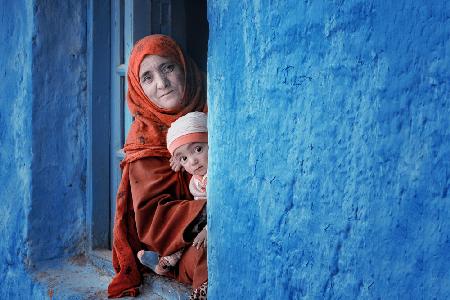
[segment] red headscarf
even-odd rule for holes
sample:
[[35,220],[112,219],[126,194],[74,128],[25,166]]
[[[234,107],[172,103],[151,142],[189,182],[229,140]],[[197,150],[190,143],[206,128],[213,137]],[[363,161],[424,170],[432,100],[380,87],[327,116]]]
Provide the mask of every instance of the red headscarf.
[[[206,106],[205,80],[203,75],[192,60],[185,56],[180,48],[172,38],[162,35],[152,35],[144,38],[137,42],[131,54],[128,71],[128,107],[135,119],[128,135],[126,144],[124,150],[130,152],[137,148],[156,151],[164,156],[169,155],[167,151],[165,142],[166,140],[167,129],[175,120],[189,112],[205,110]],[[185,89],[183,102],[188,104],[182,111],[177,112],[157,107],[145,94],[140,84],[139,75],[140,65],[142,61],[147,55],[157,55],[170,58],[180,65],[185,74]],[[139,156],[139,159],[148,155]]]
[[[118,191],[114,227],[113,264],[116,274],[108,288],[108,297],[134,296],[138,295],[138,288],[141,283],[141,266],[136,260],[136,252],[142,248],[137,234],[131,195],[131,188],[129,178],[129,166],[131,162],[147,157],[155,156],[162,157],[171,157],[166,147],[166,137],[167,129],[175,120],[189,112],[196,111],[206,111],[206,97],[204,76],[190,59],[184,55],[181,49],[174,40],[167,36],[161,35],[150,35],[137,42],[131,54],[128,70],[128,107],[134,117],[134,121],[129,131],[124,150],[126,155],[121,164],[123,171]],[[139,75],[140,64],[146,55],[156,55],[164,57],[169,57],[181,66],[185,74],[185,89],[183,102],[188,104],[180,113],[157,107],[145,94],[140,84]]]

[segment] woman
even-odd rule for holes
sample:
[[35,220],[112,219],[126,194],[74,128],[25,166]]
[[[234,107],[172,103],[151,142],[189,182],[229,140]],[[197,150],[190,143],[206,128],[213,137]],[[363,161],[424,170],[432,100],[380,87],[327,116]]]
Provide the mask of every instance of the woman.
[[172,171],[169,160],[170,156],[165,144],[167,129],[173,121],[189,112],[196,111],[206,111],[205,79],[194,63],[182,53],[181,49],[171,38],[161,35],[152,35],[144,38],[135,45],[131,54],[128,71],[128,106],[135,119],[129,131],[124,150],[126,155],[121,165],[123,172],[118,191],[114,228],[113,263],[116,274],[108,288],[108,297],[136,296],[142,279],[141,274],[144,268],[137,260],[136,253],[142,249],[154,251],[163,256],[171,254],[184,247],[186,249],[172,277],[179,281],[193,286],[192,299],[199,298],[199,294],[206,294],[207,280],[206,249],[189,247],[197,233],[194,229],[205,217],[205,200],[191,201],[192,197],[189,192],[189,179],[186,173]]

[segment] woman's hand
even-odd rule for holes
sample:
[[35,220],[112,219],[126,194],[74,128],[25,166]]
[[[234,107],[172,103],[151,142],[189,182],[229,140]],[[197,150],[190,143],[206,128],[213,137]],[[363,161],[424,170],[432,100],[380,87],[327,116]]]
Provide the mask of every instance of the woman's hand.
[[172,156],[170,159],[170,166],[173,171],[176,172],[180,171],[182,168],[181,164],[179,160]]
[[197,235],[193,242],[193,246],[196,247],[197,251],[202,245],[204,249],[205,248],[207,247],[207,227],[205,226],[201,232]]

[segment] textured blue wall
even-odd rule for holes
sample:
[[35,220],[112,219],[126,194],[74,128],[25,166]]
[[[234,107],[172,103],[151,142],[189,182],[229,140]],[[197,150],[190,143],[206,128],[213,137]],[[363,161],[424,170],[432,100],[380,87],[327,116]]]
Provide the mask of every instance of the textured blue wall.
[[35,264],[48,259],[65,257],[85,251],[85,225],[86,129],[86,48],[86,1],[74,1],[70,4],[58,1],[1,1],[0,36],[0,67],[2,79],[0,86],[0,194],[1,203],[0,216],[0,299],[30,299],[47,298],[47,291],[37,282],[31,279],[29,271]]
[[215,299],[235,298],[237,294],[244,299],[355,298],[409,299],[426,298],[446,299],[450,297],[450,198],[448,190],[450,183],[450,17],[450,6],[448,1],[289,1],[234,1],[232,5],[222,1],[210,0],[209,8],[210,37],[208,59],[208,94],[210,106],[210,127],[209,240],[210,296]]
[[84,250],[85,232],[86,180],[86,124],[87,120],[86,71],[86,1],[35,1],[33,8],[34,18],[32,47],[33,51],[32,64],[33,118],[32,133],[33,139],[32,190],[33,198],[29,224],[30,240],[30,258],[42,260],[71,255]]
[[26,276],[23,265],[27,250],[27,225],[25,221],[30,210],[31,194],[31,172],[32,154],[31,127],[32,120],[31,83],[31,8],[27,5],[27,1],[1,1],[0,34],[0,66],[2,82],[0,86],[0,180],[1,184],[0,193],[1,204],[0,215],[0,230],[1,234],[0,245],[0,295],[5,299],[10,299],[18,287],[26,289],[28,294],[31,289],[31,280]]

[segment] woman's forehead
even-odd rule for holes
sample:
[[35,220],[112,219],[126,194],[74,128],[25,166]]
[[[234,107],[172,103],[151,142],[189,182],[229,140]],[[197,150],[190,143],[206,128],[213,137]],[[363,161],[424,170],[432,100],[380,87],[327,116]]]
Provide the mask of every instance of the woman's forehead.
[[173,63],[172,59],[168,57],[164,57],[157,55],[148,55],[146,56],[145,56],[140,65],[139,72],[140,75],[147,71],[155,69],[158,69],[162,64],[169,63]]

